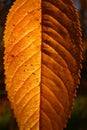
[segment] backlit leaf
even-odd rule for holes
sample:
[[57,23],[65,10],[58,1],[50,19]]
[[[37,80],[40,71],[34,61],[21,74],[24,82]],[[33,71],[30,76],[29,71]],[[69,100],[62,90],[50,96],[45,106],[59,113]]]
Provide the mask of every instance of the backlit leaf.
[[4,40],[5,51],[4,62],[5,73],[6,79],[5,84],[6,82],[6,89],[8,93],[8,97],[11,103],[11,105],[14,110],[14,114],[17,120],[20,130],[61,130],[66,126],[68,118],[69,118],[73,103],[73,101],[76,95],[76,89],[79,83],[81,63],[82,56],[81,39],[81,33],[80,26],[77,13],[71,0],[29,0],[16,0],[9,13],[7,17],[6,27],[5,31]]

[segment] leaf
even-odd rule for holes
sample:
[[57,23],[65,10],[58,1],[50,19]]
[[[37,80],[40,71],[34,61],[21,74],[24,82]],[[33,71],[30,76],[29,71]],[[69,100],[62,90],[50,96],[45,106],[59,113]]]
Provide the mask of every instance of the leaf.
[[14,113],[18,123],[20,130],[61,130],[66,127],[67,121],[70,115],[71,109],[72,109],[73,101],[76,95],[76,89],[79,83],[80,73],[82,54],[82,49],[81,34],[80,25],[78,19],[78,15],[71,0],[66,0],[68,1],[62,0],[63,1],[57,0],[42,0],[44,1],[36,0],[29,1],[23,0],[16,0],[9,13],[7,17],[5,32],[4,39],[5,52],[4,61],[4,66],[6,79],[5,81],[6,85],[6,89],[8,93],[8,97],[11,103],[12,108],[14,109]]

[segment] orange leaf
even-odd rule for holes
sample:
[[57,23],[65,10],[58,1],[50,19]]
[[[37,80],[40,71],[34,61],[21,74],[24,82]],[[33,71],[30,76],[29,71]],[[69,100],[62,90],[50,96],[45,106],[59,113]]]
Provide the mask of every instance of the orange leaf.
[[20,130],[61,130],[66,126],[68,118],[69,118],[74,98],[76,94],[76,89],[79,83],[80,73],[82,54],[82,50],[81,35],[80,26],[77,13],[71,0],[41,0],[16,0],[9,13],[7,17],[6,27],[5,32],[4,39],[5,53],[4,60],[4,64],[6,80],[6,89],[8,93],[8,97],[11,102],[11,105],[14,110],[14,113],[18,123]]

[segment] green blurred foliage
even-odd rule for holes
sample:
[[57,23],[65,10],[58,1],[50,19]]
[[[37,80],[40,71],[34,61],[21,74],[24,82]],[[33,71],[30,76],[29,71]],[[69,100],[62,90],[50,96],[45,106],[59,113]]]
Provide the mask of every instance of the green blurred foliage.
[[71,117],[69,121],[66,129],[64,130],[87,130],[87,108],[86,110],[87,106],[87,95],[82,95],[84,96],[78,95],[78,97],[76,99],[75,104],[73,108]]
[[4,98],[0,98],[0,130],[2,129],[6,129],[9,123],[11,116],[11,111],[10,106],[8,100]]

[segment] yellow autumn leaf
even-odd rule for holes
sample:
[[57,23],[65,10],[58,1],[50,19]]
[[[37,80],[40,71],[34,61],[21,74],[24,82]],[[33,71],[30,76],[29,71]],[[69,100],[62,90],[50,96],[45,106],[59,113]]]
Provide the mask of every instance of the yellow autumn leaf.
[[6,79],[5,81],[6,85],[6,89],[8,93],[8,97],[11,103],[12,109],[14,110],[14,114],[17,120],[18,124],[20,130],[63,130],[66,126],[68,118],[69,118],[75,96],[76,96],[76,88],[78,87],[80,75],[82,52],[81,31],[77,13],[73,4],[71,0],[29,0],[16,0],[9,13],[7,17],[4,39],[5,52],[4,59],[4,66]]

